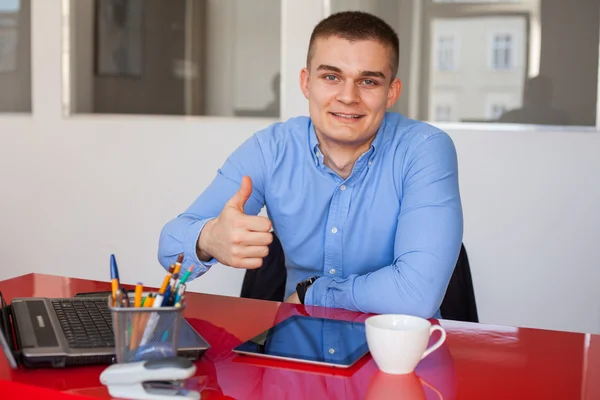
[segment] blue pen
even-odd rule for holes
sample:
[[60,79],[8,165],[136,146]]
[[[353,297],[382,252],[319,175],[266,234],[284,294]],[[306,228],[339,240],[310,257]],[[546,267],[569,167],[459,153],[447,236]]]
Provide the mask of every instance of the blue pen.
[[164,297],[161,306],[168,306],[170,296],[171,292],[171,287],[172,286],[168,285],[164,294]]
[[118,270],[116,260],[114,254],[111,254],[110,263],[110,272],[111,276],[112,292],[113,302],[114,306],[121,306],[116,304],[116,300],[117,290],[118,290],[120,286]]

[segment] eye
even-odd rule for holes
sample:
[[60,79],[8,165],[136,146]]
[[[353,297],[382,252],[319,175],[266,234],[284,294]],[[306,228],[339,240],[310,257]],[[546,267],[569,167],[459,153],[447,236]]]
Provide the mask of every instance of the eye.
[[378,84],[378,82],[373,80],[367,79],[368,80],[364,80],[363,83],[364,84],[368,86],[373,86]]
[[328,75],[324,75],[324,79],[330,81],[334,81],[338,78],[336,76],[331,74],[326,74]]

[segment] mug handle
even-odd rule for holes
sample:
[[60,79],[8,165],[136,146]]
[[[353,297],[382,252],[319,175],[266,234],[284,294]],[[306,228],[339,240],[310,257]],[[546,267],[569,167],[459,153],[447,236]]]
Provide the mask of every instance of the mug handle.
[[441,334],[441,335],[440,339],[423,353],[421,360],[423,359],[436,350],[443,344],[446,338],[446,333],[444,329],[439,325],[432,325],[430,328],[429,336],[431,336],[432,335],[434,331],[439,330]]
[[444,400],[444,398],[441,392],[426,381],[422,378],[419,377],[420,381],[422,384],[424,386],[428,388],[434,392],[439,398],[440,400]]

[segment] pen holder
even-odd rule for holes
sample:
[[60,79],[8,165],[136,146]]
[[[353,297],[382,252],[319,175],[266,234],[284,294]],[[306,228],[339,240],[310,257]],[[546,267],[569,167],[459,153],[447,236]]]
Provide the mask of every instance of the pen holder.
[[115,336],[115,354],[117,363],[125,363],[146,360],[155,360],[177,356],[179,333],[184,305],[177,307],[141,307],[135,308],[130,300],[130,307],[114,307],[110,295],[107,303],[112,314],[113,328]]

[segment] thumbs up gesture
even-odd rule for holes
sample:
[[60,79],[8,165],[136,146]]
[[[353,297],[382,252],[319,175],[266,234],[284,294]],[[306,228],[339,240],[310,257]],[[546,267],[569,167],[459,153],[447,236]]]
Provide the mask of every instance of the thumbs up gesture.
[[252,269],[259,268],[262,264],[262,260],[268,253],[268,246],[274,238],[270,232],[272,225],[269,219],[261,216],[245,215],[244,206],[252,192],[252,182],[249,176],[244,176],[239,189],[226,203],[218,217],[208,222],[202,230],[197,243],[197,250],[199,258],[206,261],[213,257],[221,263],[232,267]]

